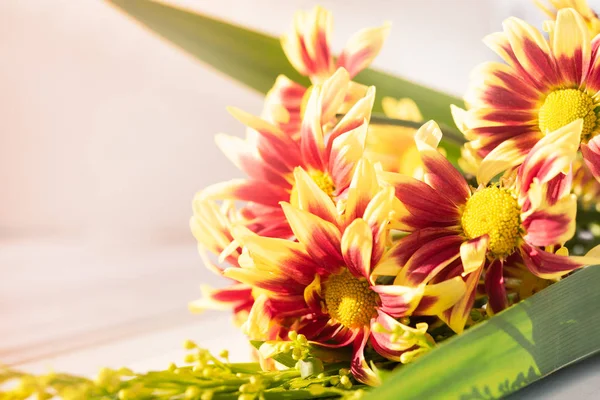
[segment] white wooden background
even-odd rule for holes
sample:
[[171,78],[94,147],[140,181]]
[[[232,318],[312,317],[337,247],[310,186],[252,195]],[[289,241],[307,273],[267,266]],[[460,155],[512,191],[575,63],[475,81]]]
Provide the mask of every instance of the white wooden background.
[[[198,316],[187,313],[186,303],[198,296],[200,283],[222,283],[203,269],[187,224],[193,192],[210,183],[240,175],[215,148],[212,138],[216,132],[243,133],[243,128],[224,112],[228,104],[258,113],[261,107],[261,97],[242,88],[160,40],[101,1],[40,0],[0,1],[0,210],[0,362],[33,372],[59,370],[92,375],[101,366],[128,366],[138,370],[161,368],[182,358],[181,342],[190,338],[215,351],[230,348],[233,360],[247,360],[249,353],[242,336],[229,324],[229,315],[213,312]],[[480,42],[485,33],[499,30],[501,21],[508,15],[530,15],[537,24],[542,18],[527,0],[326,1],[320,2],[335,13],[334,47],[339,49],[354,30],[392,20],[392,34],[375,65],[459,95],[466,86],[469,69],[492,55]],[[176,3],[276,34],[289,27],[294,9],[313,7],[314,1],[206,1],[182,0]]]

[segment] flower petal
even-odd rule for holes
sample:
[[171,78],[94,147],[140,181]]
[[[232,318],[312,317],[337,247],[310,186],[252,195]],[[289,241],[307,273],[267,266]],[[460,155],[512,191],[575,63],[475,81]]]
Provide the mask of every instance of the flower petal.
[[552,206],[534,211],[525,218],[523,225],[527,233],[524,238],[526,242],[534,246],[542,246],[561,245],[572,238],[575,233],[576,225],[577,200],[576,195],[572,194],[564,197]]
[[394,317],[402,317],[411,315],[412,313],[417,307],[425,291],[424,285],[413,287],[397,285],[377,285],[372,286],[372,290],[378,293],[382,303],[380,310]]
[[575,161],[579,147],[580,139],[583,123],[583,119],[578,119],[553,132],[546,134],[531,150],[518,170],[517,185],[521,197],[527,193],[534,179],[536,179],[543,184],[548,182],[559,174],[565,171],[569,171],[571,164]]
[[265,294],[259,296],[254,303],[250,312],[248,319],[242,328],[244,333],[248,336],[250,340],[266,340],[275,339],[278,329],[277,325],[273,319],[273,315],[268,305],[269,297]]
[[387,244],[390,218],[393,216],[393,206],[395,198],[393,188],[388,187],[381,190],[369,203],[364,213],[363,219],[366,221],[372,232],[373,238],[373,250],[371,260],[371,265],[376,265],[384,254]]
[[481,268],[485,262],[489,243],[489,235],[484,235],[482,236],[462,243],[460,249],[460,255],[464,271],[463,276]]
[[429,243],[446,236],[453,236],[458,233],[454,230],[439,228],[427,228],[416,231],[397,241],[385,254],[381,260],[376,266],[373,272],[373,276],[396,276],[416,251],[425,243]]
[[289,183],[283,175],[261,159],[256,147],[247,141],[238,137],[221,134],[217,134],[215,138],[216,143],[219,148],[235,166],[246,173],[251,178],[256,180],[269,182],[269,183],[282,186],[289,186]]
[[462,278],[460,276],[434,284],[425,285],[425,290],[417,308],[413,312],[414,315],[437,315],[450,308],[465,296],[466,286]]
[[225,310],[233,308],[247,303],[252,304],[254,300],[252,293],[252,288],[248,285],[241,283],[236,283],[224,288],[213,288],[206,285],[201,286],[202,297],[200,299],[190,302],[188,305],[189,310],[194,313],[200,313],[208,309]]
[[477,172],[477,182],[482,185],[486,185],[497,175],[521,164],[522,164],[527,155],[523,148],[519,147],[517,141],[513,140],[506,140],[496,147],[482,160]]
[[295,183],[295,192],[297,195],[298,208],[308,212],[334,224],[337,223],[338,213],[335,205],[333,201],[327,194],[323,192],[310,176],[301,167],[297,167],[294,171]]
[[257,203],[272,206],[277,206],[279,202],[289,199],[289,191],[284,187],[271,184],[259,181],[242,179],[235,179],[214,184],[207,187],[198,194],[198,198],[202,200],[227,199],[232,199]]
[[413,254],[396,278],[395,284],[420,285],[418,284],[426,283],[449,264],[460,256],[460,249],[461,245],[464,240],[460,235],[456,234],[437,238],[439,239],[422,244],[420,248]]
[[329,154],[328,165],[328,170],[336,189],[336,195],[344,193],[348,188],[351,183],[356,167],[364,152],[364,139],[367,132],[367,124],[362,124],[355,129],[344,133],[333,140],[333,145]]
[[475,300],[479,279],[484,268],[477,269],[465,277],[465,294],[455,305],[438,315],[453,331],[459,334],[463,332],[464,328],[469,316]]
[[457,169],[436,149],[442,134],[437,124],[433,121],[429,121],[420,128],[415,135],[415,141],[425,168],[424,181],[437,191],[447,197],[456,205],[460,205],[464,204],[470,195],[470,190],[466,181]]
[[460,217],[458,207],[446,197],[425,183],[418,180],[401,174],[380,172],[379,176],[384,180],[395,188],[396,196],[399,201],[395,210],[397,214],[395,220],[398,229],[409,231],[431,227],[443,227],[456,226],[459,222]]
[[313,261],[318,263],[326,270],[330,271],[334,270],[337,271],[343,262],[343,258],[341,254],[341,234],[338,228],[333,224],[305,211],[296,209],[288,203],[282,202],[281,205],[292,230],[298,241],[305,246]]
[[376,173],[372,163],[365,159],[361,159],[357,165],[347,195],[344,217],[344,223],[348,224],[357,218],[362,218],[370,202],[380,190],[380,186],[378,182]]
[[333,21],[331,13],[321,7],[317,6],[309,13],[298,11],[294,17],[294,25],[291,31],[281,37],[281,45],[288,59],[295,69],[305,76],[309,76],[313,82],[321,80],[329,76],[333,71],[333,59],[331,52],[330,39]]
[[307,286],[304,291],[304,298],[307,305],[315,312],[321,312],[323,307],[322,306],[321,287],[320,280],[320,276],[316,273],[313,281]]
[[494,260],[487,269],[485,275],[485,289],[488,296],[488,304],[486,310],[488,314],[492,315],[501,311],[508,307],[508,301],[504,283],[503,264],[503,260]]
[[369,339],[370,335],[370,328],[363,328],[354,340],[353,349],[353,357],[351,363],[351,372],[356,380],[364,384],[371,386],[377,386],[381,384],[381,381],[379,377],[369,366],[364,357],[364,350]]
[[321,96],[322,88],[318,86],[314,86],[310,95],[301,127],[301,140],[300,144],[302,159],[305,166],[321,171],[325,171],[325,161],[324,154],[325,150],[324,135],[321,123]]
[[590,67],[591,57],[591,43],[590,33],[584,20],[579,13],[572,9],[567,8],[558,11],[554,28],[552,49],[561,74],[567,85],[571,84],[576,85],[583,84]]
[[563,256],[545,251],[535,246],[531,246],[526,243],[522,245],[520,252],[527,268],[535,275],[544,279],[555,279],[560,277],[569,272],[587,265],[591,265],[600,264],[600,257],[588,256]]
[[[232,233],[237,242],[246,248],[253,263],[253,267],[265,272],[272,277],[280,275],[290,278],[304,285],[308,285],[312,282],[317,271],[318,266],[310,257],[304,244],[285,239],[264,237],[260,236],[241,226],[236,226],[232,228]],[[239,266],[243,266],[241,262]]]
[[307,89],[303,86],[280,74],[276,80],[274,86],[270,89],[265,98],[265,104],[261,116],[268,121],[276,125],[289,135],[297,135],[300,130],[302,115],[302,105]]
[[380,27],[363,29],[354,34],[348,41],[339,57],[338,56],[337,65],[347,69],[352,78],[361,71],[369,66],[380,51],[386,38],[389,34],[391,23],[386,23]]
[[341,248],[345,264],[352,274],[356,277],[363,277],[370,281],[371,265],[371,259],[373,240],[372,231],[366,222],[362,219],[356,219],[345,230],[341,240]]
[[587,143],[581,145],[581,151],[586,165],[597,180],[600,182],[600,135],[595,137]]
[[511,17],[503,22],[504,32],[519,63],[528,74],[531,80],[536,81],[542,79],[550,84],[555,84],[560,81],[557,70],[548,42],[538,30],[524,21],[514,17]]

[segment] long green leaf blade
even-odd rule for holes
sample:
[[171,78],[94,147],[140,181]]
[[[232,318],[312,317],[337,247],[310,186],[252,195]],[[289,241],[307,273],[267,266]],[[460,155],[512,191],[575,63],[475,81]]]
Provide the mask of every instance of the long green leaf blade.
[[585,269],[540,292],[532,297],[493,317],[487,321],[450,340],[412,364],[401,367],[384,384],[369,395],[367,399],[390,399],[400,395],[402,399],[433,399],[437,398],[467,400],[494,399],[503,397],[553,372],[600,350],[600,340],[598,334],[600,330],[600,266]]
[[[294,80],[307,86],[308,80],[295,71],[286,58],[277,38],[189,11],[147,0],[108,0],[113,4],[157,34],[196,58],[257,91],[265,93],[271,88],[277,76],[283,74]],[[374,111],[381,111],[381,98],[385,96],[412,98],[417,104],[426,120],[433,119],[440,123],[454,126],[449,107],[450,103],[462,106],[463,102],[460,99],[409,81],[369,68],[358,75],[356,81],[368,85],[377,85],[377,96]]]

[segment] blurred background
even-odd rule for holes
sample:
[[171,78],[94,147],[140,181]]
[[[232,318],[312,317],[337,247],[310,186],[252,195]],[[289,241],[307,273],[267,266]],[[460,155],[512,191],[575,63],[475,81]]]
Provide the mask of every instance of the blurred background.
[[[0,181],[0,362],[38,373],[51,368],[91,375],[100,366],[129,366],[136,369],[163,368],[182,357],[181,342],[188,337],[211,349],[230,348],[233,360],[245,360],[249,353],[240,333],[231,326],[228,313],[188,314],[187,302],[199,296],[199,283],[224,284],[204,269],[188,226],[193,194],[206,185],[241,175],[214,146],[213,137],[218,132],[243,135],[245,129],[224,111],[228,104],[259,114],[263,97],[242,87],[176,49],[102,1],[34,0],[26,1],[0,1]],[[335,22],[333,44],[338,51],[354,31],[390,20],[393,24],[391,35],[374,66],[458,95],[464,92],[470,70],[477,64],[494,56],[480,41],[485,34],[500,30],[502,20],[513,14],[540,26],[543,16],[529,0],[323,1],[319,3],[333,11]],[[317,3],[310,1],[181,0],[169,2],[277,35],[289,28],[295,9],[309,9]]]

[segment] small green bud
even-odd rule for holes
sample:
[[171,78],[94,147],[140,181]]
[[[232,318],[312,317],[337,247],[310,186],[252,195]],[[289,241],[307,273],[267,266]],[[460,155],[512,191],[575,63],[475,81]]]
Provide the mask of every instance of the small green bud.
[[290,331],[288,334],[288,338],[293,341],[295,341],[296,340],[298,335],[296,331]]

